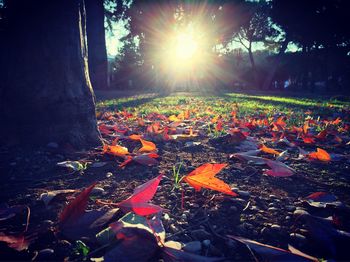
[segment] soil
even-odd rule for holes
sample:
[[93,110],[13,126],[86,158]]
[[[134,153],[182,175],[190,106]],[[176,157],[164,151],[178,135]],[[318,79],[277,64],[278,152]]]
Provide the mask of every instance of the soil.
[[[239,151],[239,143],[231,143],[223,137],[215,138],[203,134],[193,138],[165,141],[152,138],[158,147],[159,165],[145,166],[132,162],[122,169],[118,166],[124,159],[102,153],[100,148],[84,152],[76,152],[68,145],[58,145],[53,142],[42,148],[4,147],[0,148],[0,171],[1,175],[0,200],[10,206],[25,205],[30,208],[30,218],[28,234],[32,235],[34,239],[27,250],[19,252],[9,248],[5,243],[0,242],[0,260],[62,260],[68,257],[72,260],[82,259],[75,252],[75,241],[62,236],[56,229],[58,215],[71,197],[67,196],[57,197],[47,208],[40,198],[41,193],[62,189],[82,189],[97,181],[97,187],[104,189],[92,193],[92,199],[100,199],[116,203],[131,195],[135,187],[161,174],[165,174],[152,201],[164,209],[162,221],[164,225],[167,239],[184,243],[201,240],[202,247],[197,253],[203,256],[224,257],[229,261],[235,260],[254,261],[254,258],[246,247],[225,236],[230,235],[240,236],[287,250],[289,243],[306,253],[319,258],[330,258],[350,260],[345,248],[350,243],[331,241],[331,245],[336,245],[336,253],[324,246],[324,241],[310,234],[310,225],[298,217],[298,210],[304,210],[315,216],[325,217],[332,216],[337,218],[336,228],[350,233],[350,212],[348,207],[350,203],[350,161],[334,161],[327,163],[297,160],[298,152],[282,144],[275,145],[274,148],[281,151],[288,149],[292,157],[284,163],[296,170],[296,174],[290,177],[272,177],[262,174],[267,167],[244,162],[229,155]],[[233,197],[211,190],[196,191],[183,181],[182,188],[174,188],[172,170],[175,164],[178,168],[181,161],[180,174],[185,175],[204,163],[227,163],[228,167],[221,171],[217,176],[231,186],[240,196]],[[310,206],[305,197],[315,192],[327,192],[336,196],[342,204],[341,208],[330,205],[324,208]],[[10,232],[15,235],[24,230],[27,212],[22,212],[12,218],[0,222],[0,232]],[[82,172],[76,172],[57,166],[57,162],[76,160],[87,163],[106,162],[104,166],[95,168],[90,165]],[[336,146],[329,144],[322,147],[327,150],[345,155],[350,153],[348,145]],[[140,147],[140,142],[121,138],[118,143],[127,147],[130,153]],[[100,247],[90,239],[82,240],[93,250]],[[89,201],[88,209],[101,208],[93,201]],[[198,141],[201,145],[185,146],[188,141]],[[115,137],[105,135],[105,139],[109,144]],[[115,214],[115,220],[125,215],[120,211]],[[261,134],[252,132],[251,135],[261,140]],[[312,151],[308,145],[303,145],[303,149]],[[263,156],[271,159],[271,155],[263,154]],[[96,254],[103,256],[103,251]],[[267,141],[270,137],[265,133]]]

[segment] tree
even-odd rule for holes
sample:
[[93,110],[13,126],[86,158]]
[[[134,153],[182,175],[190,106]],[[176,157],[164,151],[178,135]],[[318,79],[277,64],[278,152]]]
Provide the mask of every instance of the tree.
[[237,6],[239,9],[239,26],[238,30],[234,31],[233,34],[232,40],[239,43],[245,48],[248,53],[254,80],[254,84],[260,86],[260,82],[258,78],[256,65],[253,53],[253,45],[257,43],[269,44],[278,34],[278,31],[273,27],[269,16],[270,14],[270,6],[268,2],[262,1],[254,1],[256,2],[245,1],[247,2],[241,3]]
[[50,142],[69,143],[77,149],[100,145],[101,141],[96,122],[94,96],[88,75],[85,36],[85,19],[84,2],[79,0],[33,0],[29,1],[11,0],[6,2],[7,20],[5,49],[1,50],[4,61],[1,96],[0,107],[1,121],[1,139],[13,138],[24,144],[44,144]]
[[103,0],[85,0],[86,12],[87,17],[86,20],[87,37],[88,53],[88,62],[89,66],[90,78],[92,85],[93,89],[107,89],[107,78],[108,66],[106,46],[105,36],[104,17],[104,9]]
[[[281,27],[285,33],[285,39],[299,45],[302,49],[303,58],[301,66],[303,67],[303,87],[307,88],[308,82],[312,83],[308,86],[312,89],[314,79],[308,77],[313,75],[312,61],[314,60],[312,56],[315,51],[322,49],[326,51],[325,54],[327,61],[330,53],[337,49],[347,47],[348,51],[350,47],[350,35],[349,31],[345,25],[348,19],[348,11],[350,7],[349,1],[345,0],[310,0],[306,1],[298,0],[272,0],[272,12],[271,14],[273,21]],[[286,45],[282,48],[280,53],[285,51]],[[326,77],[333,73],[326,72]],[[328,67],[328,61],[325,66]]]

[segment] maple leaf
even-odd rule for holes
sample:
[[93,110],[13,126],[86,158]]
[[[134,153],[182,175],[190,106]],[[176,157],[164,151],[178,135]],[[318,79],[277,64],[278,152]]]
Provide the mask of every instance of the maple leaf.
[[18,251],[22,251],[28,249],[28,247],[31,241],[23,235],[16,236],[6,235],[2,233],[0,233],[0,242],[5,242],[8,246],[9,247]]
[[279,155],[281,153],[271,148],[267,147],[263,144],[260,148],[260,150],[266,153],[275,155]]
[[221,180],[215,177],[215,175],[228,165],[226,164],[213,164],[207,163],[190,172],[191,173],[184,177],[184,181],[185,181],[190,185],[198,192],[202,187],[214,190],[233,196],[237,196],[238,195],[231,190],[230,186]]
[[131,211],[138,215],[143,216],[151,215],[152,214],[157,213],[162,210],[161,207],[148,203],[153,197],[156,191],[161,179],[163,175],[162,174],[135,188],[134,193],[130,197],[123,201],[118,203],[117,206],[121,208],[126,213]]
[[138,141],[143,137],[140,135],[133,134],[129,136],[130,139],[136,141]]
[[159,162],[154,158],[158,158],[159,156],[158,154],[154,153],[150,153],[146,154],[143,154],[132,157],[133,156],[127,156],[126,160],[119,165],[120,169],[124,167],[131,162],[134,161],[142,165],[152,166],[158,164]]
[[139,152],[151,152],[156,150],[157,149],[155,144],[152,142],[144,140],[140,138],[141,144],[142,142],[142,146],[139,150]]
[[123,157],[128,154],[129,154],[128,149],[119,145],[104,145],[103,148],[103,152],[109,154],[116,156],[120,156]]
[[316,160],[324,162],[328,162],[331,161],[331,157],[328,152],[318,147],[316,152],[312,152],[307,155],[311,160]]
[[68,204],[60,214],[59,217],[59,224],[61,228],[63,228],[74,223],[76,221],[84,214],[90,194],[93,189],[97,183],[98,182],[94,182],[93,184],[86,188],[73,200]]
[[266,158],[266,163],[271,169],[264,172],[264,174],[266,174],[270,176],[279,177],[286,177],[294,175],[295,171],[291,168],[285,164],[279,161],[274,161],[267,159]]

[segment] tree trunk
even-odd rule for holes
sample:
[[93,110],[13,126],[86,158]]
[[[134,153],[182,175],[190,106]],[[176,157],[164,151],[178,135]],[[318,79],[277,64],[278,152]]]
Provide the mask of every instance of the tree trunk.
[[284,54],[288,46],[289,40],[287,37],[282,44],[281,48],[278,53],[276,57],[276,61],[277,60],[273,65],[271,69],[268,73],[265,79],[263,84],[262,89],[265,90],[269,89],[271,87],[272,81],[279,66],[280,66],[281,62],[280,60],[282,55]]
[[11,0],[9,8],[9,28],[6,39],[7,51],[5,61],[7,65],[2,93],[2,100],[0,106],[2,139],[15,138],[17,142],[34,145],[45,144],[49,142],[56,142],[60,144],[68,143],[79,149],[100,145],[101,141],[96,122],[94,96],[89,79],[87,68],[84,21],[85,19],[84,2],[80,0],[33,0],[29,1]]
[[104,17],[104,11],[103,0],[85,0],[86,5],[87,23],[87,33],[88,53],[89,69],[91,82],[94,89],[107,89],[108,67],[105,36]]

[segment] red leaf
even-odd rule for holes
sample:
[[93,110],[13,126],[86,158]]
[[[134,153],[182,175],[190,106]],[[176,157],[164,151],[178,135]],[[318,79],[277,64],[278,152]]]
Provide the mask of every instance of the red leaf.
[[133,194],[127,199],[117,204],[125,213],[131,211],[138,215],[143,216],[151,215],[152,214],[157,213],[162,210],[161,207],[152,204],[146,203],[153,198],[161,179],[163,175],[160,175],[155,178],[139,186],[135,189]]
[[212,164],[208,163],[199,167],[183,178],[190,185],[195,188],[196,191],[199,191],[202,187],[218,191],[233,196],[237,196],[237,194],[232,191],[229,185],[228,185],[223,181],[215,177],[215,175],[228,165],[226,164]]
[[95,182],[87,188],[82,191],[76,198],[67,205],[61,213],[59,217],[59,221],[60,227],[64,227],[70,224],[73,224],[78,218],[84,214],[90,194],[93,189],[97,183],[98,182]]
[[291,176],[294,174],[294,170],[288,166],[283,163],[279,161],[274,161],[266,159],[266,163],[271,169],[264,172],[266,174],[270,176],[279,177],[286,177]]
[[18,251],[22,251],[27,249],[30,243],[30,239],[29,241],[24,235],[15,236],[11,236],[0,233],[0,240],[1,242],[5,242],[9,247],[14,249]]

